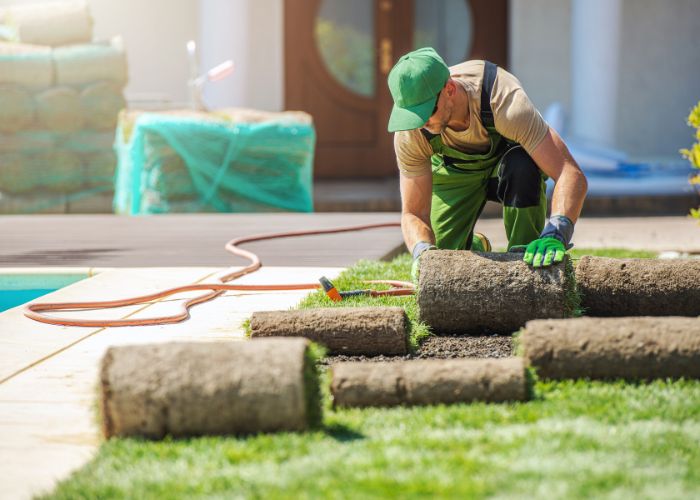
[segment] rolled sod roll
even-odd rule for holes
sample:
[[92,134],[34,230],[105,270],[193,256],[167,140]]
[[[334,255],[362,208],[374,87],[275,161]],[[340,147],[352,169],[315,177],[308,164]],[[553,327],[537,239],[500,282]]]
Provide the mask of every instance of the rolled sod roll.
[[73,132],[79,130],[83,124],[83,118],[81,108],[79,95],[77,91],[68,87],[54,87],[35,96],[37,115],[38,121],[41,126],[55,132]]
[[53,67],[52,52],[50,47],[4,42],[0,42],[0,83],[20,85],[30,89],[48,88],[53,82]]
[[54,49],[53,56],[55,67],[56,81],[58,85],[85,85],[101,81],[105,81],[114,83],[121,87],[125,86],[128,79],[127,61],[121,37],[115,37],[109,41],[61,47]]
[[117,161],[116,154],[112,151],[107,150],[102,152],[88,153],[81,155],[84,171],[84,181],[90,186],[99,186],[112,185],[114,181],[115,172]]
[[0,154],[7,153],[23,152],[28,153],[52,148],[60,138],[57,134],[45,131],[28,131],[12,134],[0,134]]
[[56,46],[85,42],[91,40],[93,23],[86,0],[79,1],[45,2],[33,5],[21,5],[11,6],[6,9],[5,22],[16,30],[19,40],[25,43]]
[[33,123],[34,119],[35,109],[34,102],[31,95],[25,90],[20,87],[14,86],[0,86],[0,133],[14,133],[27,128]]
[[55,149],[34,155],[33,160],[33,169],[36,175],[39,177],[41,186],[48,191],[60,193],[72,193],[79,190],[85,185],[85,180],[82,162],[79,154],[71,151]]
[[529,365],[535,367],[539,376],[554,379],[581,378],[600,379],[611,379],[618,378],[634,380],[662,378],[700,378],[700,318],[672,317],[584,318],[562,320],[540,320],[528,322],[520,337],[521,348]]
[[582,297],[582,305],[587,316],[700,316],[700,259],[620,259],[586,256],[581,258],[576,268],[577,285]]
[[101,401],[103,429],[106,436],[139,436],[161,438],[166,435],[181,436],[212,434],[242,434],[279,431],[301,431],[318,424],[321,413],[318,380],[307,339],[264,339],[254,341],[232,342],[176,343],[111,347],[104,356],[101,367]]
[[345,308],[323,308],[302,310],[254,312],[250,320],[251,337],[303,337],[323,345],[333,354],[364,355],[405,355],[408,351],[409,321],[402,307],[349,307]]
[[82,91],[80,96],[84,120],[87,127],[96,130],[112,130],[116,127],[118,118],[119,112],[126,107],[126,102],[124,98],[120,87],[114,83],[104,82],[98,82],[87,87]]
[[335,406],[350,407],[450,404],[480,401],[490,402],[525,401],[530,394],[525,366],[522,358],[492,359],[428,360],[391,362],[346,362],[334,364],[331,368],[332,376],[331,390]]
[[564,318],[572,316],[578,304],[571,264],[566,257],[563,263],[543,268],[534,269],[522,261],[522,254],[508,253],[481,253],[466,251],[441,250],[425,252],[421,258],[418,299],[421,320],[429,325],[435,333],[471,334],[496,333],[508,334],[518,330],[529,320],[541,318]]
[[29,193],[38,186],[41,178],[39,172],[35,172],[31,167],[33,164],[33,155],[17,153],[2,153],[0,156],[0,192],[18,195]]

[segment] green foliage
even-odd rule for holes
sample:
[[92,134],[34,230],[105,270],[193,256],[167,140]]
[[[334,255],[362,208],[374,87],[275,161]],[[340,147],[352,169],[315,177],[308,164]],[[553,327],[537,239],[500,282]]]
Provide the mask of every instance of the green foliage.
[[[688,149],[682,149],[681,152],[690,162],[693,167],[700,169],[700,101],[698,103],[689,115],[687,121],[688,125],[696,129],[695,132],[695,138],[696,142]],[[690,182],[693,186],[700,186],[700,173],[691,177]],[[691,215],[700,220],[700,208],[696,209],[691,209]]]

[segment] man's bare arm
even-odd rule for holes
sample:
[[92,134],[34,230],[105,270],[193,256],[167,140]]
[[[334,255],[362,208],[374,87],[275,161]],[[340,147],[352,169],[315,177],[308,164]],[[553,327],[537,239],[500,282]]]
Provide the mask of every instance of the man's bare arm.
[[417,242],[424,241],[434,244],[435,238],[430,223],[430,217],[432,193],[432,174],[429,173],[418,177],[407,177],[401,173],[400,180],[400,187],[402,203],[402,211],[401,222],[404,239],[407,248],[410,253]]
[[581,211],[587,190],[587,179],[571,155],[567,147],[557,132],[550,127],[545,137],[532,153],[532,158],[541,170],[555,181],[555,186],[553,194],[551,211],[553,215],[564,215],[574,223],[578,220]]

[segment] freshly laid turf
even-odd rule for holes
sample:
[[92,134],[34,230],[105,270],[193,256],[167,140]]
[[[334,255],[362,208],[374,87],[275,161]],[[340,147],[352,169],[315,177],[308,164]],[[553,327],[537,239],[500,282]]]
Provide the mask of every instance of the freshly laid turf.
[[[700,381],[682,381],[636,384],[575,381],[536,383],[534,402],[507,404],[483,404],[387,409],[326,410],[322,430],[301,434],[288,433],[237,438],[206,438],[152,442],[128,439],[106,441],[95,459],[57,487],[47,498],[411,498],[430,496],[460,498],[700,498]],[[363,288],[362,279],[409,279],[410,257],[403,255],[390,263],[362,262],[334,282],[340,290]],[[302,302],[302,307],[392,304],[405,307],[411,320],[414,345],[429,333],[417,320],[417,309],[413,298],[351,299],[334,305],[321,293],[315,293]],[[616,257],[654,257],[650,254],[615,252]]]
[[247,438],[207,438],[153,442],[115,439],[103,445],[96,459],[58,487],[49,498],[383,498],[433,496],[458,498],[510,497],[531,498],[697,498],[700,493],[700,382],[657,382],[647,385],[571,382],[537,384],[538,401],[514,404],[481,404],[411,408],[329,411],[325,430],[304,434],[261,435]]

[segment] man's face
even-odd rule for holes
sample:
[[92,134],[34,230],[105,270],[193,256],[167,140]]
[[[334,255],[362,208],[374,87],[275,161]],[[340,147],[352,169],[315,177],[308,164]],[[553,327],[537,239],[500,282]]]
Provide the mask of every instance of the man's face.
[[422,127],[432,134],[441,134],[445,129],[449,121],[449,115],[446,104],[446,98],[445,93],[441,91],[438,95],[435,107],[432,114]]

